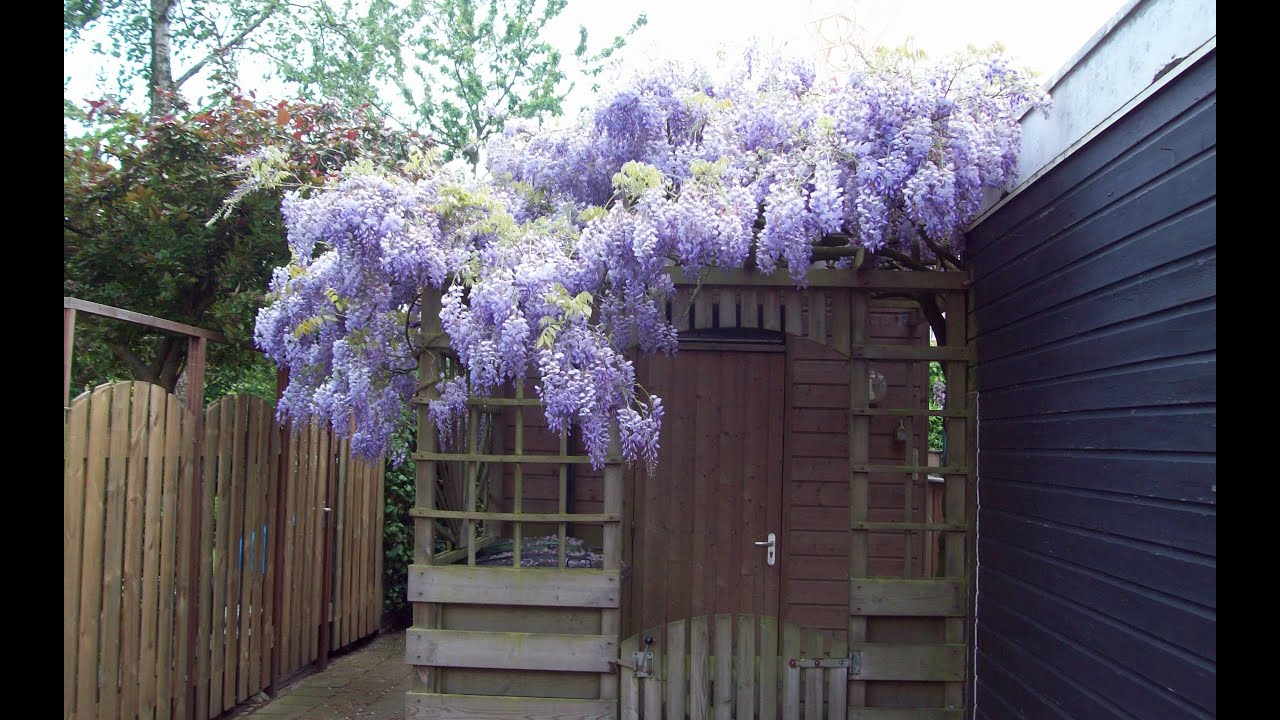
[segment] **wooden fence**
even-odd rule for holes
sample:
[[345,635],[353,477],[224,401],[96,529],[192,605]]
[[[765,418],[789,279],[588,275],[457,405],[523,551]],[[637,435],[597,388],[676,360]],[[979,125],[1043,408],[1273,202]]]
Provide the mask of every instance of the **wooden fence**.
[[199,444],[196,419],[177,398],[158,387],[143,382],[122,382],[98,387],[74,400],[67,413],[64,443],[64,719],[213,718],[316,661],[324,650],[342,647],[377,630],[381,611],[382,462],[361,463],[350,458],[346,441],[317,426],[286,436],[275,424],[271,405],[249,395],[223,398],[205,409]]

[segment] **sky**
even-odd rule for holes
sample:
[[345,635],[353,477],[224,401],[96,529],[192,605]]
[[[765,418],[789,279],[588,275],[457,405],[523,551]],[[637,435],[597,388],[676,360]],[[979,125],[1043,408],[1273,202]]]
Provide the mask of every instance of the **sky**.
[[[645,13],[649,23],[635,34],[620,56],[624,68],[640,67],[659,59],[688,59],[712,64],[718,50],[734,51],[756,38],[767,44],[782,44],[798,53],[816,53],[819,47],[832,47],[838,61],[841,43],[854,39],[864,45],[899,45],[907,42],[934,58],[962,49],[968,44],[984,46],[1000,41],[1015,62],[1047,80],[1125,4],[1125,0],[1073,0],[1069,2],[1041,0],[632,0],[571,0],[563,13],[549,29],[550,40],[567,49],[576,45],[578,25],[585,25],[596,45],[625,30],[638,13]],[[97,64],[84,42],[75,52],[63,54],[67,97],[73,99],[92,97]],[[572,95],[566,109],[571,111],[590,101],[584,83]],[[281,93],[273,87],[258,86],[259,96],[276,97]],[[193,80],[183,92],[200,95],[199,83]],[[246,85],[257,74],[247,70],[241,74]]]

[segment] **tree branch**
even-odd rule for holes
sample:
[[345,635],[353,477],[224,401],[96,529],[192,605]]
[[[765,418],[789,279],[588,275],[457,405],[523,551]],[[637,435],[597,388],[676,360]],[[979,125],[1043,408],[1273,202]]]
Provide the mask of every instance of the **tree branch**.
[[173,82],[174,91],[196,75],[206,64],[238,46],[253,32],[265,22],[279,8],[275,4],[265,11],[252,23],[229,41],[211,52]]

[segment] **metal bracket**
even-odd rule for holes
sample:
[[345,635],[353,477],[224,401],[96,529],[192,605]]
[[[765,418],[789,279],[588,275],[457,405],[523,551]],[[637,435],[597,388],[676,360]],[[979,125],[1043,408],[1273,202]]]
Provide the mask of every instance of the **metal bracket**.
[[646,678],[651,677],[651,662],[653,655],[652,651],[638,651],[632,653],[633,659],[633,664],[631,668],[634,672],[636,678]]
[[808,657],[792,658],[788,662],[789,667],[801,669],[808,668],[847,668],[849,676],[861,675],[862,668],[860,651],[852,651],[849,657],[834,658],[830,657]]

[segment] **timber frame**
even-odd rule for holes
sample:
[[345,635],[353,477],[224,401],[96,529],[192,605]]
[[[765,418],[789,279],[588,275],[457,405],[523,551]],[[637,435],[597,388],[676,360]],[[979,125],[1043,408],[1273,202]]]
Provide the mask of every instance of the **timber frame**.
[[[882,720],[911,717],[960,720],[971,696],[968,628],[972,627],[973,412],[970,397],[972,356],[967,273],[814,269],[806,289],[796,289],[787,274],[762,275],[746,271],[711,271],[692,278],[675,271],[676,291],[667,315],[681,333],[709,330],[772,331],[807,338],[849,358],[849,492],[848,621],[844,658],[825,661],[822,673],[847,672],[848,681],[826,699],[830,717]],[[615,431],[603,476],[603,512],[573,514],[566,506],[566,470],[587,462],[562,435],[558,452],[525,453],[524,426],[542,405],[518,385],[505,397],[472,399],[465,448],[438,449],[435,432],[419,432],[416,463],[415,556],[408,583],[414,623],[407,636],[407,661],[416,668],[416,687],[407,694],[408,717],[617,717],[640,710],[619,705],[619,669],[625,687],[636,671],[631,657],[622,657],[621,625],[625,521],[623,471]],[[933,415],[943,417],[949,453],[944,465],[871,463],[869,448],[872,419],[886,415],[916,421]],[[869,363],[905,363],[910,369],[933,360],[943,364],[947,388],[945,408],[872,406]],[[932,347],[870,343],[867,329],[870,304],[887,298],[909,309],[925,298],[945,313],[945,344]],[[452,359],[438,320],[440,295],[429,290],[421,296],[420,389],[414,399],[419,428],[432,428],[426,405],[437,396],[434,380]],[[941,547],[933,567],[914,567],[908,549],[901,577],[870,576],[868,558],[872,540],[896,532]],[[868,514],[868,489],[873,475],[906,478],[906,511],[903,522],[872,521]],[[521,504],[524,465],[551,466],[559,475],[559,511],[527,513]],[[559,568],[520,568],[520,542],[525,522],[557,528]],[[604,559],[600,570],[565,567],[566,525],[600,525]],[[936,477],[941,487],[941,517],[913,518],[910,484],[924,474]],[[514,567],[477,566],[476,552],[504,538],[513,539]],[[503,475],[490,470],[507,466],[515,487],[511,507],[498,509]],[[441,474],[466,482],[455,502],[441,502]],[[514,438],[502,437],[505,425],[495,419],[514,416]],[[436,551],[443,533],[455,549]],[[888,693],[914,705],[881,702]],[[904,617],[915,623],[904,632]]]

